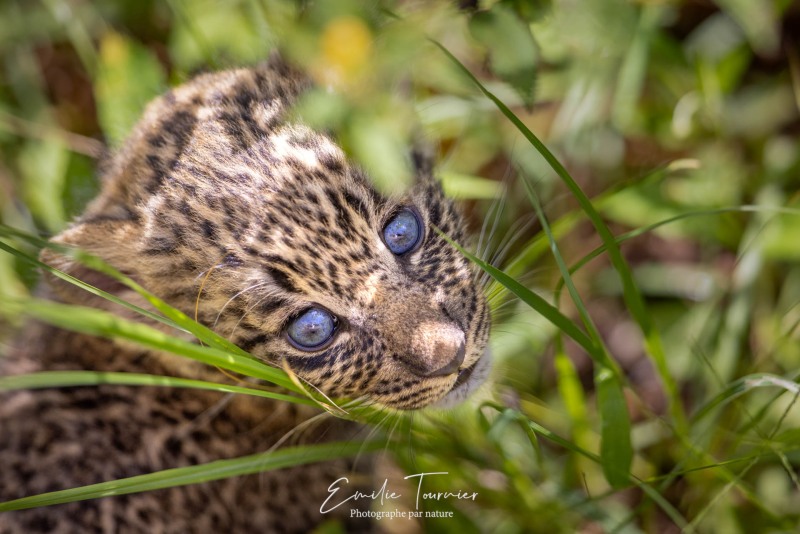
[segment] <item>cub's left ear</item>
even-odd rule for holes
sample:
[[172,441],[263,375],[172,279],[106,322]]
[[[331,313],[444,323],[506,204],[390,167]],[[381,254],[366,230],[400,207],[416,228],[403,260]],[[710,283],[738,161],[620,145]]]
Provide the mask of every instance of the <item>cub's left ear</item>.
[[433,172],[435,159],[435,155],[432,147],[427,144],[423,144],[418,142],[412,147],[411,155],[415,176],[415,181],[417,184],[424,183],[428,183],[435,180]]
[[[104,261],[134,279],[137,277],[137,257],[135,246],[138,230],[133,221],[106,220],[101,222],[77,222],[51,240],[59,244],[74,247],[99,257]],[[45,263],[68,274],[103,290],[121,296],[134,293],[117,280],[84,265],[72,256],[53,249],[43,249],[39,258]],[[89,305],[103,308],[108,305],[105,300],[92,294],[49,273],[45,273],[45,280],[63,301],[69,303]]]

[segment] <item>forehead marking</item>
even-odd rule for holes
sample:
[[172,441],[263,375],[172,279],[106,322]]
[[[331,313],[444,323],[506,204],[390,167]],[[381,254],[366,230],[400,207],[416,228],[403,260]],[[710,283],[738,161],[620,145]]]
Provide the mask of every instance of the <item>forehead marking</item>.
[[293,137],[290,132],[281,132],[272,138],[273,144],[273,148],[275,155],[281,159],[286,160],[290,157],[296,161],[300,162],[305,166],[309,168],[316,169],[320,167],[320,162],[316,151],[310,148],[308,148],[291,143],[290,140]]
[[[374,272],[367,277],[359,294],[360,299],[364,305],[369,305],[373,303],[380,284],[380,280],[381,276],[380,272]],[[362,306],[354,306],[351,313],[358,315],[362,315]]]

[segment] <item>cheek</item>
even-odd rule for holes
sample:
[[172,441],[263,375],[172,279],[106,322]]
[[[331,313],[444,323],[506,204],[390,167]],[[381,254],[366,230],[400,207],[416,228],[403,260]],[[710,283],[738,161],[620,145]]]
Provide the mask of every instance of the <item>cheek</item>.
[[339,396],[356,397],[367,396],[374,397],[383,384],[402,381],[401,372],[395,363],[388,359],[379,349],[379,343],[366,343],[351,335],[346,341],[332,345],[322,353],[302,355],[295,352],[283,358],[290,370],[329,396]]
[[283,350],[283,360],[290,370],[327,394],[344,394],[341,392],[348,389],[348,384],[354,381],[354,375],[364,374],[362,358],[356,353],[357,347],[351,335],[346,340],[336,341],[323,351],[303,354],[295,349]]

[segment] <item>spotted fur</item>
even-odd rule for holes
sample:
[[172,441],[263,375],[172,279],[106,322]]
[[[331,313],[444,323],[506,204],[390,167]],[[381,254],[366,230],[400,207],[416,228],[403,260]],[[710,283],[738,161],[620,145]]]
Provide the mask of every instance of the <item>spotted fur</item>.
[[[466,242],[465,224],[455,206],[444,195],[424,157],[417,161],[417,185],[403,198],[388,198],[376,192],[363,172],[349,162],[334,141],[292,119],[292,104],[309,85],[305,77],[276,59],[257,67],[201,76],[154,101],[121,151],[104,170],[103,191],[71,227],[54,239],[98,255],[170,303],[263,360],[285,368],[331,397],[361,398],[395,409],[407,410],[459,402],[486,377],[489,315],[471,264],[434,230],[439,229],[460,243]],[[220,408],[217,393],[108,387],[6,395],[0,410],[0,500],[266,449],[309,415],[268,401],[236,398]],[[289,498],[301,483],[297,476],[280,472],[268,475],[266,487],[255,477],[27,512],[0,514],[0,533],[24,524],[28,531],[72,530],[76,525],[107,531],[199,531],[207,527],[232,531],[277,527],[280,531],[303,530],[324,518],[316,512],[327,487],[326,474],[347,467],[337,463],[297,470],[305,479],[307,507]],[[38,369],[71,368],[156,372],[219,380],[219,374],[192,362],[37,326],[31,341],[4,365],[6,374]],[[324,307],[339,319],[333,341],[318,351],[304,352],[289,342],[284,332],[290,321],[312,305]],[[418,213],[425,231],[421,247],[397,257],[382,242],[382,229],[392,215],[405,206]],[[44,261],[136,303],[137,296],[67,257],[46,250]],[[109,308],[113,306],[54,278],[49,281],[60,300]],[[342,434],[337,426],[326,437]]]

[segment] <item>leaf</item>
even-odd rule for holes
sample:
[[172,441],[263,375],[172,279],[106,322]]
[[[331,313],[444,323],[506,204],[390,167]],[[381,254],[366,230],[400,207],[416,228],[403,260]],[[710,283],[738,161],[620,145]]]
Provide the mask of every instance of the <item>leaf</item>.
[[148,474],[37,495],[0,503],[0,512],[46,506],[103,497],[128,494],[199,483],[307,464],[369,452],[381,449],[385,444],[374,441],[372,442],[337,442],[324,444],[283,448],[273,452],[256,454],[229,460],[221,460],[200,465],[165,470]]
[[513,87],[521,97],[527,108],[531,109],[534,99],[534,90],[537,76],[536,69],[538,62],[538,49],[528,25],[506,6],[497,3],[491,10],[478,12],[470,19],[469,28],[474,38],[483,44],[489,52],[494,73]]
[[115,279],[138,293],[166,317],[162,317],[126,302],[119,298],[83,282],[1,242],[1,249],[45,270],[58,277],[87,291],[155,320],[191,333],[199,340],[213,347],[242,356],[253,359],[251,355],[207,327],[198,323],[179,310],[169,305],[103,261],[99,258],[70,247],[46,241],[10,227],[0,224],[0,237],[6,236],[20,238],[40,247],[46,247],[70,255],[83,264]]
[[390,116],[380,117],[377,112],[368,114],[362,112],[352,118],[349,130],[353,153],[355,157],[370,173],[376,187],[382,192],[392,194],[398,194],[406,189],[414,181],[406,160],[406,144],[403,134],[404,126]]
[[633,450],[630,437],[631,431],[631,424],[627,406],[621,384],[611,371],[607,369],[602,369],[597,372],[595,379],[597,391],[597,402],[601,417],[601,461],[604,474],[610,485],[615,488],[623,488],[629,484],[631,466],[633,458]]
[[719,8],[733,19],[741,26],[754,49],[765,56],[776,53],[780,44],[780,24],[775,2],[767,0],[718,0]]
[[[156,321],[179,329],[178,325],[167,319],[142,308],[129,303],[113,295],[88,284],[61,271],[53,268],[33,257],[1,241],[0,242],[0,250],[4,251],[26,262],[43,270],[51,273],[55,276],[85,290],[90,293],[94,294]],[[26,238],[28,235],[18,231],[4,225],[0,224],[0,237],[7,237],[12,236]],[[41,246],[47,246],[49,243],[34,237],[30,242]]]
[[285,7],[272,4],[269,8],[248,2],[222,2],[167,0],[167,4],[174,17],[174,23],[168,44],[170,57],[176,66],[185,72],[190,72],[199,68],[220,68],[221,58],[227,63],[239,65],[253,64],[266,58],[275,41],[275,36],[269,26],[269,17],[278,17]]
[[773,388],[779,388],[795,395],[800,395],[800,385],[796,381],[796,377],[786,378],[775,375],[763,373],[757,373],[742,377],[728,384],[726,388],[704,404],[692,417],[692,423],[696,423],[711,413],[720,405],[724,405],[745,394],[755,389],[768,387]]
[[502,187],[499,182],[485,178],[453,172],[440,172],[439,175],[446,194],[450,197],[460,199],[492,199],[499,198],[502,194]]
[[500,4],[509,8],[513,9],[516,14],[523,20],[531,23],[540,20],[547,14],[552,11],[552,0],[501,0]]
[[660,335],[645,305],[644,299],[637,287],[630,268],[622,255],[617,241],[591,201],[561,163],[546,146],[499,98],[485,87],[452,53],[439,42],[431,41],[451,60],[508,119],[548,163],[572,194],[587,217],[592,223],[606,248],[609,257],[622,282],[625,305],[645,336],[645,346],[657,369],[670,401],[670,414],[679,433],[685,433],[686,421],[676,382],[670,373]]
[[32,211],[48,230],[57,231],[63,228],[66,219],[63,207],[62,197],[70,155],[64,144],[56,140],[27,141],[18,152],[17,161],[23,178],[22,183],[23,193],[27,203]]
[[[534,435],[539,435],[574,453],[582,456],[596,463],[604,463],[602,458],[583,448],[571,441],[562,437],[539,424],[530,420],[521,412],[517,412],[520,424],[528,427]],[[688,524],[679,511],[656,490],[648,484],[629,474],[625,474],[628,481],[639,488],[651,499],[682,529]],[[502,413],[510,409],[492,402],[485,402],[480,406],[490,408]],[[613,376],[609,372],[608,376]]]
[[601,361],[605,359],[592,339],[588,336],[571,320],[550,303],[505,273],[478,258],[452,240],[437,228],[433,228],[448,242],[497,281],[562,331],[565,334],[574,340],[592,357]]
[[147,49],[116,33],[107,33],[100,42],[100,64],[94,84],[100,125],[112,146],[119,146],[139,119],[146,104],[164,89],[164,72],[155,56]]
[[561,273],[563,281],[567,288],[588,333],[597,348],[597,353],[600,358],[597,362],[619,376],[620,372],[615,363],[610,357],[600,334],[572,280],[570,273],[556,243],[555,237],[551,231],[549,223],[544,215],[541,205],[529,179],[525,177],[523,182],[529,197],[535,209],[543,230],[549,242],[551,251]]
[[108,312],[86,307],[61,304],[42,300],[28,299],[24,300],[6,300],[0,314],[12,317],[27,315],[52,325],[69,330],[102,337],[128,340],[149,348],[168,352],[191,358],[201,362],[271,382],[294,392],[301,392],[282,370],[270,367],[254,359],[210,347],[204,347],[166,334],[154,328],[118,317]]
[[244,394],[277,400],[317,406],[315,402],[307,398],[292,396],[248,387],[234,386],[212,382],[167,376],[120,372],[70,371],[47,371],[20,375],[16,375],[0,377],[0,391],[9,391],[25,389],[33,389],[87,386],[104,384],[117,385],[173,387],[200,389],[228,393]]
[[574,442],[580,445],[587,442],[586,436],[589,428],[586,399],[575,366],[563,350],[557,350],[554,357],[554,363],[557,374],[558,390],[570,420]]

